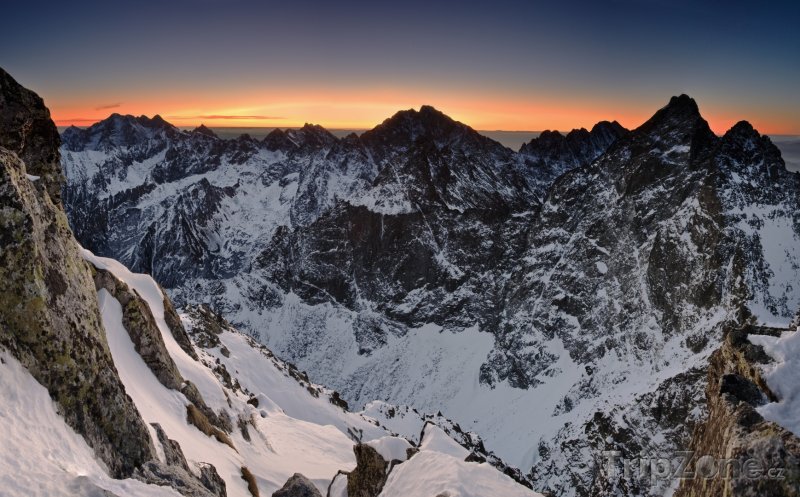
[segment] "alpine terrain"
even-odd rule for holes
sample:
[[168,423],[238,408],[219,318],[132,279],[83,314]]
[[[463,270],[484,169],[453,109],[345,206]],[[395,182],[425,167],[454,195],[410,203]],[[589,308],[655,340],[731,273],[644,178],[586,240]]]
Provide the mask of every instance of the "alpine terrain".
[[354,413],[339,393],[312,382],[307,374],[242,333],[206,305],[184,305],[179,313],[160,285],[150,275],[132,272],[119,261],[98,256],[79,244],[69,226],[60,193],[66,186],[60,160],[58,132],[43,101],[0,69],[0,338],[0,496],[142,496],[233,497],[237,496],[320,497],[394,497],[439,495],[536,497],[527,480],[486,449],[481,439],[440,415],[429,416],[404,409],[402,429],[393,427],[392,408]]
[[[319,126],[273,131],[264,139],[221,139],[205,126],[184,132],[159,117],[114,115],[87,128],[70,127],[62,133],[61,162],[66,179],[62,192],[69,223],[82,247],[156,279],[179,310],[199,309],[222,317],[283,359],[339,392],[342,403],[414,443],[420,443],[420,419],[435,419],[478,444],[494,465],[534,489],[560,496],[619,495],[749,495],[769,487],[770,495],[798,495],[799,427],[786,406],[795,404],[795,388],[786,385],[799,375],[791,321],[800,307],[800,174],[788,172],[776,146],[745,121],[719,136],[712,132],[692,97],[674,96],[646,122],[631,131],[612,121],[564,134],[548,131],[514,152],[429,106],[399,112],[370,131],[338,138]],[[749,454],[784,469],[783,478],[698,480],[630,470],[630,460],[671,459],[690,448],[698,454]],[[269,373],[243,359],[229,370],[248,370],[254,381]]]

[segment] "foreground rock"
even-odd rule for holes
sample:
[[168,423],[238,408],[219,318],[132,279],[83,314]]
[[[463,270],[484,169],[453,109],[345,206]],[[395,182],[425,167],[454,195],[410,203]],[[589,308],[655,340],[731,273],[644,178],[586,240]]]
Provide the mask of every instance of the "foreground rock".
[[286,482],[282,488],[273,493],[273,497],[323,497],[319,491],[310,480],[300,473],[296,473]]
[[800,438],[782,427],[763,418],[756,409],[768,402],[777,400],[760,373],[760,365],[770,361],[762,348],[749,342],[748,334],[777,335],[786,330],[747,326],[727,329],[723,346],[712,355],[706,390],[708,413],[706,421],[695,428],[689,449],[693,453],[687,469],[687,477],[676,492],[675,497],[698,497],[714,495],[737,497],[751,496],[794,497],[800,494]]
[[130,476],[135,468],[157,456],[146,426],[122,385],[113,364],[101,323],[91,273],[71,232],[60,203],[61,177],[58,134],[41,99],[19,85],[0,68],[0,280],[4,281],[0,297],[0,345],[9,350],[48,391],[61,410],[67,423],[83,436],[115,477]]

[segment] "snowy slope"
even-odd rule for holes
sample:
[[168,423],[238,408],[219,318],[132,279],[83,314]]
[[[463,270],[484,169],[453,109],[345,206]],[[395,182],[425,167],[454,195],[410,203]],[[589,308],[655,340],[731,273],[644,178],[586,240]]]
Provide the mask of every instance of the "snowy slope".
[[776,422],[800,437],[800,326],[794,330],[785,331],[780,337],[776,337],[764,335],[750,335],[749,340],[754,344],[763,346],[765,350],[776,362],[762,367],[765,378],[772,392],[778,397],[778,401],[769,403],[759,408],[759,412],[768,420]]
[[435,425],[428,425],[425,430],[418,453],[392,470],[379,497],[423,497],[433,495],[447,495],[451,497],[484,497],[488,496],[533,497],[541,495],[517,484],[510,478],[486,463],[466,462],[468,451],[462,447]]
[[[389,460],[405,460],[406,450],[413,446],[408,440],[394,436],[374,418],[342,409],[332,401],[332,391],[309,383],[302,383],[290,373],[288,366],[250,338],[226,328],[218,334],[219,344],[208,348],[195,347],[201,361],[194,360],[177,343],[164,318],[163,295],[154,280],[146,275],[133,273],[119,263],[84,250],[84,257],[96,267],[111,272],[143,298],[151,310],[168,351],[184,378],[196,385],[209,407],[248,424],[247,437],[239,424],[230,435],[235,449],[203,434],[185,420],[187,400],[183,394],[162,385],[136,350],[123,324],[120,302],[104,289],[98,291],[98,301],[112,356],[126,390],[147,423],[158,423],[170,438],[179,443],[190,465],[196,470],[201,463],[211,463],[226,483],[229,496],[249,496],[247,484],[241,477],[241,468],[246,467],[254,474],[262,495],[270,495],[296,472],[306,475],[324,495],[336,472],[353,470],[355,466],[354,442],[369,443]],[[513,489],[521,495],[536,495],[487,463],[467,463],[463,461],[471,452],[451,438],[440,428],[430,424],[420,449],[426,460],[432,458],[442,469],[439,485],[456,490],[470,480],[486,488]],[[222,363],[230,373],[237,388],[226,386],[212,368]],[[393,480],[416,479],[424,468],[415,465]],[[181,316],[192,335],[192,328],[200,325],[191,313]],[[473,466],[479,469],[467,479],[463,479]],[[161,447],[156,434],[152,431],[154,445]]]
[[[146,422],[161,424],[168,437],[179,442],[188,460],[195,463],[212,463],[226,483],[229,496],[249,496],[246,483],[241,477],[241,467],[245,466],[255,475],[262,492],[269,495],[280,487],[294,472],[301,472],[317,484],[324,493],[333,475],[340,469],[349,470],[355,466],[351,440],[344,430],[347,414],[319,409],[320,403],[296,383],[280,374],[267,359],[246,344],[244,337],[222,336],[222,340],[234,353],[231,358],[231,371],[244,372],[239,381],[258,393],[259,407],[251,406],[242,394],[225,388],[209,368],[188,356],[175,341],[164,320],[163,297],[158,287],[149,276],[132,273],[116,261],[97,257],[86,250],[85,257],[98,267],[108,270],[135,290],[150,306],[168,349],[184,378],[193,382],[213,410],[225,410],[235,419],[241,416],[251,422],[255,432],[248,443],[239,431],[232,434],[235,450],[203,434],[186,421],[186,398],[179,392],[165,388],[153,374],[136,351],[122,323],[120,303],[102,288],[98,298],[113,357],[123,383]],[[386,435],[382,431],[360,418],[350,423],[367,428],[367,435]],[[291,417],[280,406],[285,404],[290,411],[314,418],[317,423]],[[278,402],[268,396],[274,391]],[[247,362],[236,363],[241,357]]]
[[3,442],[0,452],[0,494],[6,497],[27,497],[32,495],[53,496],[97,495],[104,490],[121,496],[132,495],[147,497],[176,497],[181,495],[169,488],[147,485],[135,479],[119,480],[111,479],[83,438],[66,425],[49,394],[14,357],[5,351],[0,351],[0,434]]

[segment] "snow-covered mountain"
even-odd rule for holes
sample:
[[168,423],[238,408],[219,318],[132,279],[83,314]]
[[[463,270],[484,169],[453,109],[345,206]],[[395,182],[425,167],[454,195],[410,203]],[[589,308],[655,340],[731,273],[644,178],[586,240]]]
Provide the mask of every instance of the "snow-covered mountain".
[[[481,439],[441,416],[425,416],[403,407],[375,403],[367,413],[351,412],[338,393],[311,382],[306,373],[285,362],[204,306],[187,306],[182,316],[150,275],[134,273],[115,260],[96,256],[80,247],[69,228],[59,195],[64,182],[59,163],[58,134],[41,99],[0,70],[0,276],[0,420],[0,494],[11,497],[32,495],[225,497],[269,495],[287,497],[330,495],[376,497],[447,495],[537,497],[520,476],[483,448]],[[122,139],[149,138],[170,129],[156,119],[130,124],[117,120],[97,138],[97,147],[117,147]],[[406,439],[380,422],[394,419],[401,412],[403,430],[418,429]]]
[[800,178],[786,170],[776,147],[743,122],[720,138],[712,133],[691,97],[674,98],[643,125],[630,132],[608,122],[564,135],[549,132],[513,152],[429,107],[400,112],[373,130],[339,139],[317,126],[274,132],[264,140],[220,140],[204,129],[183,133],[159,120],[118,115],[89,128],[65,130],[62,160],[68,180],[63,196],[78,240],[98,254],[113,256],[136,270],[153,274],[180,306],[204,302],[285,358],[339,391],[352,406],[361,407],[376,399],[443,414],[484,439],[488,449],[528,474],[540,488],[564,495],[591,495],[602,489],[634,496],[665,492],[621,479],[610,481],[596,470],[595,457],[610,445],[628,451],[677,450],[687,445],[694,426],[704,418],[705,369],[725,326],[752,318],[764,324],[786,324],[800,304],[793,282],[800,281]]
[[[4,450],[0,457],[0,489],[11,495],[323,495],[345,497],[538,495],[525,486],[565,495],[796,495],[800,468],[800,441],[796,419],[798,318],[786,326],[797,306],[800,176],[787,172],[776,147],[743,121],[721,137],[712,134],[693,99],[676,96],[641,127],[629,132],[610,122],[564,135],[547,132],[515,153],[429,107],[399,113],[368,133],[338,139],[318,126],[272,133],[264,140],[221,140],[205,127],[183,133],[160,118],[115,116],[86,130],[67,130],[59,158],[58,135],[42,101],[0,70],[0,278],[0,416]],[[765,478],[676,478],[629,474],[627,462],[686,450],[779,470]],[[77,244],[62,206],[62,193],[75,234],[98,255]],[[622,458],[615,467],[599,459],[610,450]],[[312,383],[321,379],[342,393]]]

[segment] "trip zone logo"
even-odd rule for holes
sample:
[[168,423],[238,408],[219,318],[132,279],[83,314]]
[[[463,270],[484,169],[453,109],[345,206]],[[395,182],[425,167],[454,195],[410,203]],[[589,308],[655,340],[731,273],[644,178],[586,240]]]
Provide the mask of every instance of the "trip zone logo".
[[785,468],[769,465],[764,460],[756,458],[720,458],[709,455],[698,456],[692,451],[683,451],[670,456],[646,456],[635,458],[624,458],[621,451],[603,451],[602,463],[604,472],[609,478],[623,478],[629,481],[638,480],[642,482],[650,482],[651,486],[661,486],[665,481],[702,479],[707,480],[721,479],[728,480],[755,480],[764,479],[781,480],[785,478]]

